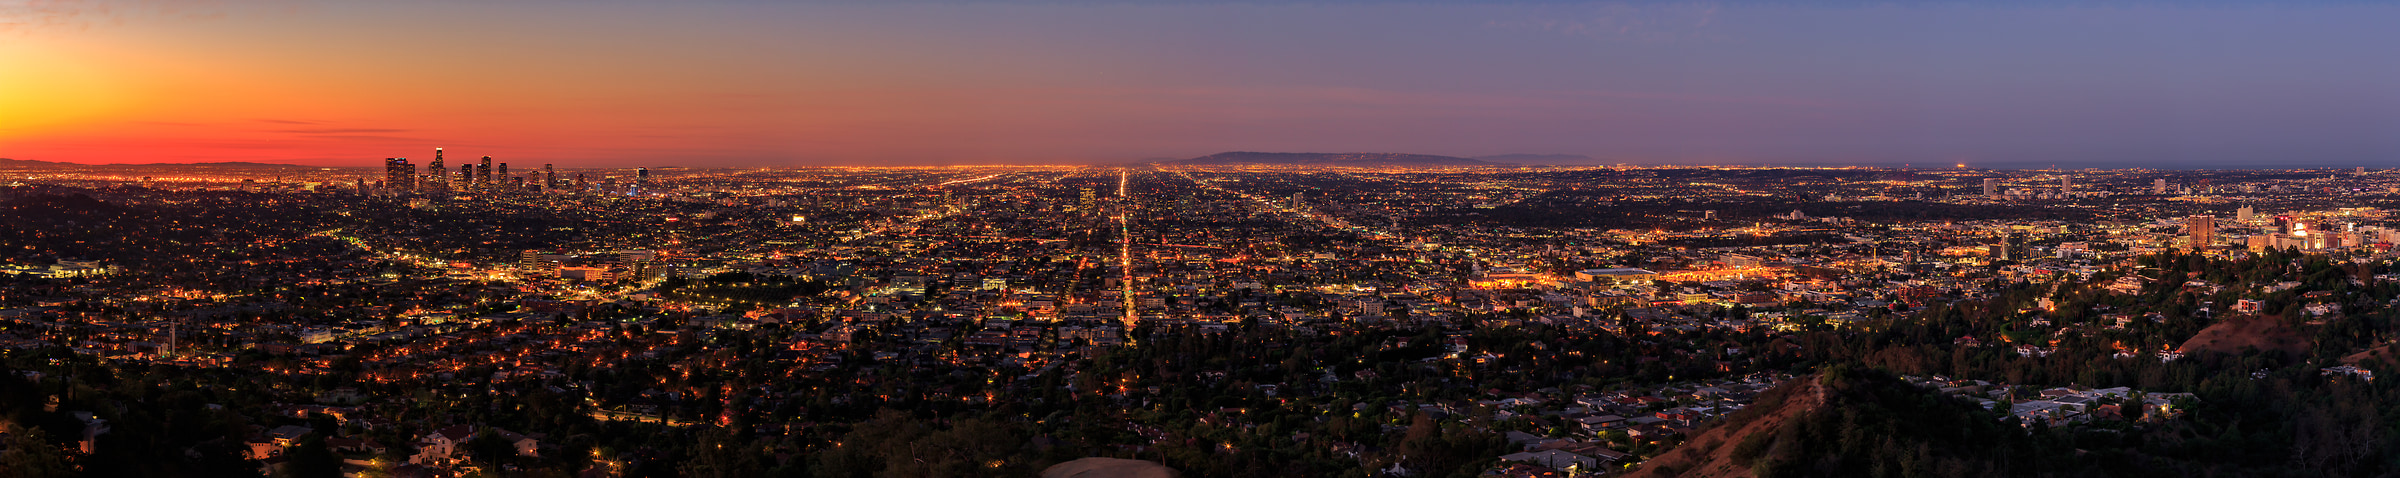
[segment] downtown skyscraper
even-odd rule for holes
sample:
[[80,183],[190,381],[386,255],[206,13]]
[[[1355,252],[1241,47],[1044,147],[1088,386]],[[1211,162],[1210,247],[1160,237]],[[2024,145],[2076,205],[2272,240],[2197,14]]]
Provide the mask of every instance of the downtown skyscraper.
[[386,158],[386,176],[384,187],[393,190],[413,190],[415,186],[415,167],[405,158],[395,158]]
[[481,158],[481,164],[476,168],[474,178],[474,189],[479,190],[485,190],[490,189],[491,185],[492,159],[489,155]]
[[433,160],[427,166],[427,174],[425,180],[425,189],[436,191],[446,191],[450,190],[444,162],[444,148],[436,148],[436,153]]

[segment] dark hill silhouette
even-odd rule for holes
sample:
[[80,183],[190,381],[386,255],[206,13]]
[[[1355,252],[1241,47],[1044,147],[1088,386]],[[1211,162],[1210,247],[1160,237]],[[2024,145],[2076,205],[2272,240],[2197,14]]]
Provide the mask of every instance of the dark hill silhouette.
[[1640,478],[1689,477],[1874,476],[2015,476],[2060,472],[2064,476],[2089,475],[2082,461],[2049,456],[2036,451],[2021,427],[1995,419],[1996,413],[1978,410],[1975,404],[1912,385],[1885,371],[1836,364],[1815,376],[1798,378],[1759,396],[1755,403],[1677,449],[1643,464],[1625,476]]
[[1466,158],[1445,156],[1395,153],[1280,153],[1258,152],[1226,152],[1201,157],[1171,162],[1180,165],[1232,165],[1249,164],[1282,165],[1366,166],[1492,166],[1500,164]]
[[273,163],[245,162],[165,163],[125,163],[91,164],[0,158],[0,167],[13,168],[138,168],[161,167],[207,167],[230,168],[307,168],[312,169],[322,167],[304,165]]
[[40,167],[63,166],[70,165],[67,163],[61,163],[44,161],[11,159],[7,158],[0,158],[0,167]]
[[1490,162],[1521,164],[1586,164],[1596,162],[1594,158],[1588,156],[1571,154],[1536,154],[1516,153],[1498,155],[1478,156],[1472,159]]

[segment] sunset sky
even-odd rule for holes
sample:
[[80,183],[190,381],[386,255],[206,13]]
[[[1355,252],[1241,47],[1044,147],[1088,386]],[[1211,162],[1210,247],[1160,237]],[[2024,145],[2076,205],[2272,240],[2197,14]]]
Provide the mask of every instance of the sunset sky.
[[2368,2],[1500,2],[832,1],[142,1],[0,0],[0,158],[91,163],[247,161],[370,167],[393,155],[428,161],[435,146],[459,156],[565,166],[754,166],[1086,163],[1197,156],[1223,151],[1398,152],[1471,156],[1516,153],[1586,154],[1605,162],[1725,164],[1933,164],[2212,167],[2316,165],[2400,167],[2400,8]]

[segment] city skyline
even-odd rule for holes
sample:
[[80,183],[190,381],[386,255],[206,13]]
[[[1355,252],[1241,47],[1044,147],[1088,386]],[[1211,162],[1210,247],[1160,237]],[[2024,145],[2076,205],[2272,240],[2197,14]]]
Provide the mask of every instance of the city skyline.
[[429,0],[0,0],[0,282],[0,477],[160,477],[1313,477],[1436,478],[2400,476],[2400,459],[2400,371],[2400,65],[2382,51],[2400,43],[2400,6],[2362,2],[1570,0]]
[[81,163],[261,162],[344,167],[439,145],[535,164],[716,167],[1126,163],[1239,151],[1419,153],[1467,157],[1510,154],[1582,154],[1593,164],[1652,164],[2214,168],[2387,165],[2400,156],[2398,66],[2372,59],[2374,46],[2400,42],[2387,25],[2400,8],[2330,1],[2274,4],[1788,5],[1747,2],[1210,3],[1194,5],[1020,2],[592,4],[559,2],[388,4],[294,1],[236,3],[88,1],[0,7],[0,63],[0,108],[36,113],[0,117],[0,158]]

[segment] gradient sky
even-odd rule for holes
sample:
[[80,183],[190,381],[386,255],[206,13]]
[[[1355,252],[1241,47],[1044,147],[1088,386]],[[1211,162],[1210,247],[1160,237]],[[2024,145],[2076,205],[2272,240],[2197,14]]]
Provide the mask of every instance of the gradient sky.
[[1470,156],[1512,153],[1582,153],[1609,162],[1731,164],[1930,164],[2196,167],[2400,165],[2400,7],[2368,3],[2078,2],[1526,2],[1410,3],[909,1],[879,2],[499,0],[357,1],[0,0],[0,158],[97,163],[248,161],[372,167],[391,155],[429,161],[433,147],[520,164],[575,166],[731,166],[1106,162],[1246,151],[1402,152]]

